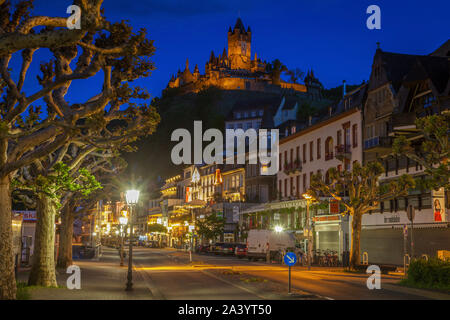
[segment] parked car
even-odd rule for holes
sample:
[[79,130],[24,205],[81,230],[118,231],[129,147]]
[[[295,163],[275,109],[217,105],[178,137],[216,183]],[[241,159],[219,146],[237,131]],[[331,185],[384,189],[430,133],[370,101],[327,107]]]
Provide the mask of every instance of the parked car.
[[235,254],[238,258],[242,258],[247,256],[247,245],[245,244],[240,243],[236,244],[234,255]]
[[232,243],[224,243],[222,247],[222,252],[220,252],[224,255],[234,255],[236,244]]
[[87,246],[83,245],[79,247],[79,257],[82,259],[90,259],[94,257],[95,255],[95,248],[91,246]]
[[202,245],[198,245],[196,249],[196,252],[200,254],[203,253],[209,253],[210,251],[210,246],[208,243],[207,245],[201,244]]
[[221,254],[223,250],[223,247],[225,243],[221,242],[216,242],[211,248],[211,252],[217,255]]

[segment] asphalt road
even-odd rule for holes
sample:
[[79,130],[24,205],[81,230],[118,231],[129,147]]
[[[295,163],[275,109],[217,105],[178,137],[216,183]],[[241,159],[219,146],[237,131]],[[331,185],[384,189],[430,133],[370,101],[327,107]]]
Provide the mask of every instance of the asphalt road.
[[[144,280],[156,299],[188,299],[192,300],[203,299],[259,299],[260,297],[207,274],[203,270],[222,268],[230,268],[234,270],[260,277],[287,285],[288,278],[287,267],[277,264],[270,265],[260,262],[251,262],[246,259],[240,259],[230,256],[200,255],[193,254],[194,267],[189,264],[189,257],[188,253],[165,249],[134,248],[134,260],[137,272]],[[381,275],[381,290],[369,290],[366,285],[368,275],[333,271],[316,268],[310,271],[303,267],[292,267],[292,286],[297,289],[329,299],[368,299],[372,300],[381,299],[393,300],[398,299],[426,299],[425,297],[407,292],[401,292],[394,283],[399,280],[399,276]]]
[[201,271],[190,267],[186,267],[185,259],[183,259],[184,253],[179,254],[173,251],[158,249],[134,248],[133,260],[137,270],[138,275],[146,282],[148,287],[153,294],[155,299],[182,300],[228,300],[232,299],[241,300],[253,300],[260,299],[260,297],[252,293],[239,288]]

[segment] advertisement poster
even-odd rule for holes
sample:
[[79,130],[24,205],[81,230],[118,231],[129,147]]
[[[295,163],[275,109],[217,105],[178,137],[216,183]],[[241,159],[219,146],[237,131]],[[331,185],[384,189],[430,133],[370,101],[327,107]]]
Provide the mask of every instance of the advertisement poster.
[[444,188],[441,188],[437,191],[433,190],[432,193],[432,204],[434,217],[434,221],[437,222],[445,222],[446,220],[445,198]]

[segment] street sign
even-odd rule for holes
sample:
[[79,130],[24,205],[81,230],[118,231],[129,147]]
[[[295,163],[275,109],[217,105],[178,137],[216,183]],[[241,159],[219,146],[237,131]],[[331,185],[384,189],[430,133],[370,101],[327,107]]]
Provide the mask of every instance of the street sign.
[[290,267],[291,266],[295,265],[297,261],[297,257],[296,257],[295,253],[291,252],[288,252],[284,257],[284,261],[286,265]]
[[291,267],[296,264],[297,260],[297,256],[293,252],[289,252],[285,254],[284,259],[284,263],[289,267],[288,278],[288,293],[291,294]]
[[408,205],[407,210],[407,215],[408,219],[412,222],[414,220],[415,214],[415,209],[412,205]]

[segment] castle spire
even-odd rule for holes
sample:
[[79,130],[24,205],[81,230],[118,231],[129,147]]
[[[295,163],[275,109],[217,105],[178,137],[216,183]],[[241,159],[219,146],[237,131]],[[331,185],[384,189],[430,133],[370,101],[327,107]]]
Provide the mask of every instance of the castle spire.
[[222,54],[222,58],[225,59],[227,58],[227,52],[225,47]]
[[240,17],[237,20],[233,30],[234,32],[236,29],[240,29],[238,30],[242,33],[246,33],[245,28],[242,21]]
[[194,73],[199,73],[199,68],[197,63],[195,66]]
[[189,70],[189,61],[187,57],[186,62],[186,68],[184,69]]
[[214,51],[211,51],[210,60],[210,62],[213,62],[215,58]]

